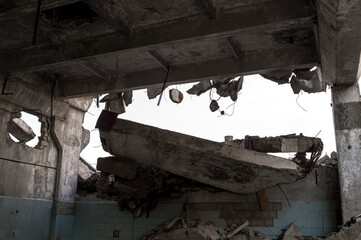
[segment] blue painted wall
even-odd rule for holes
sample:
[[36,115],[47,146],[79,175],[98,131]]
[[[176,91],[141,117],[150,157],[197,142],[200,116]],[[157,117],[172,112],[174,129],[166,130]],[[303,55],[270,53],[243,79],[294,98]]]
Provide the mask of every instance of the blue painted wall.
[[11,240],[15,239],[22,240],[45,240],[49,239],[50,227],[51,219],[52,201],[27,199],[11,198],[0,197],[0,240]]
[[[119,239],[126,240],[138,239],[141,235],[166,221],[182,215],[183,209],[183,204],[179,203],[160,204],[156,210],[150,212],[149,218],[144,217],[138,218],[133,218],[132,214],[126,211],[119,211],[116,202],[101,202],[93,203],[79,202],[76,206],[75,216],[57,216],[56,226],[57,232],[57,239],[62,240],[73,240],[118,239],[113,237],[113,231],[119,231]],[[339,202],[332,202],[291,202],[289,206],[286,202],[281,203],[283,209],[277,210],[277,216],[266,215],[264,211],[262,215],[274,222],[272,227],[250,226],[251,229],[258,230],[266,234],[271,238],[281,234],[282,230],[289,224],[295,222],[301,229],[302,236],[324,236],[334,231],[337,231],[337,226],[341,223],[341,219]],[[52,201],[48,201],[27,199],[9,198],[0,197],[0,239],[39,240],[49,239],[49,235],[51,220]],[[220,211],[196,211],[203,222],[212,221],[219,227],[224,228],[227,220],[220,218]]]

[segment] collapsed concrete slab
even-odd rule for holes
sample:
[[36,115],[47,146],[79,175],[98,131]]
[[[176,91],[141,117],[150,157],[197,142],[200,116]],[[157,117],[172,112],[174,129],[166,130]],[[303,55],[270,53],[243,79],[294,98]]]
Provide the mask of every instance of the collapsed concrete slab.
[[35,134],[29,125],[21,119],[19,118],[15,118],[10,121],[8,125],[8,130],[10,134],[11,134],[21,142],[25,143],[31,140],[36,136]]
[[210,141],[137,123],[120,119],[116,119],[110,132],[100,129],[100,137],[104,150],[116,156],[129,158],[137,162],[156,167],[174,174],[219,188],[237,193],[249,193],[281,183],[290,183],[296,181],[299,174],[298,165],[295,163],[286,159],[238,147]]

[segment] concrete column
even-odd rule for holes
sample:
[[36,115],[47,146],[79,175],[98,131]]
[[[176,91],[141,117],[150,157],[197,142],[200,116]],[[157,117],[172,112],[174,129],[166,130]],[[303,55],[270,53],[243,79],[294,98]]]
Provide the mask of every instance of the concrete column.
[[338,166],[339,172],[341,197],[342,203],[342,213],[344,222],[348,221],[354,215],[361,213],[361,102],[359,88],[359,86],[356,82],[355,84],[346,86],[333,86],[332,91],[333,111],[335,132],[339,164]]
[[79,162],[79,156],[82,149],[82,138],[83,130],[82,125],[85,112],[79,110],[70,106],[65,122],[64,120],[54,119],[52,123],[54,125],[52,135],[58,150],[57,171],[57,180],[55,191],[54,189],[55,195],[53,209],[51,231],[51,235],[50,239],[69,239],[63,235],[72,231],[73,225],[73,216],[75,212],[77,182]]

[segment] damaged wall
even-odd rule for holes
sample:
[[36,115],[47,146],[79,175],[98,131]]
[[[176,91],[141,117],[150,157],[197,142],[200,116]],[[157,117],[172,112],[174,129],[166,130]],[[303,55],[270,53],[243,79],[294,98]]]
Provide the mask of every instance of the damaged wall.
[[63,233],[75,239],[90,239],[109,238],[118,233],[121,239],[138,239],[146,232],[156,227],[162,223],[184,214],[184,209],[195,218],[199,217],[203,223],[210,221],[214,222],[217,226],[223,228],[228,224],[234,223],[241,224],[248,220],[252,229],[263,231],[269,237],[280,235],[282,229],[293,221],[300,227],[302,236],[325,236],[329,233],[337,230],[337,226],[341,223],[337,169],[325,167],[317,167],[305,178],[295,183],[281,185],[265,190],[270,204],[266,210],[261,211],[255,194],[235,194],[223,191],[217,193],[213,193],[203,190],[185,193],[181,198],[171,200],[167,199],[162,200],[157,208],[149,212],[149,218],[145,215],[139,218],[133,218],[133,214],[127,211],[119,211],[116,202],[95,200],[89,196],[80,200],[77,204],[76,208],[74,232]]
[[[57,215],[71,214],[71,207],[75,202],[79,155],[85,143],[81,136],[86,136],[86,130],[81,129],[84,115],[91,103],[89,99],[82,99],[65,101],[57,99],[52,99],[52,87],[48,84],[34,85],[30,88],[28,83],[12,79],[6,83],[6,94],[0,94],[0,213],[0,239],[10,238],[43,239],[55,239],[55,234],[50,238],[51,232],[56,233]],[[25,145],[25,143],[17,143],[10,138],[8,124],[13,118],[19,117],[20,111],[26,111],[38,117],[41,122],[41,134],[38,145],[34,148]],[[0,85],[5,87],[5,79],[0,78]],[[55,141],[51,128],[58,137]]]

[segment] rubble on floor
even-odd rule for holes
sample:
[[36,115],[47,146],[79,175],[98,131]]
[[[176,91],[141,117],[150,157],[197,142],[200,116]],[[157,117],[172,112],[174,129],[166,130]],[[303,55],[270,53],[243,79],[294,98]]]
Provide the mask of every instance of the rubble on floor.
[[297,240],[301,239],[301,236],[300,229],[296,224],[292,223],[288,225],[285,230],[281,236],[281,239],[284,240]]
[[251,230],[246,228],[248,225],[248,221],[241,225],[232,224],[226,227],[225,229],[219,228],[212,222],[208,222],[204,224],[198,222],[190,221],[188,218],[178,217],[170,221],[164,223],[155,229],[150,231],[143,235],[140,239],[143,240],[161,240],[165,239],[172,240],[181,240],[185,239],[194,240],[267,240],[268,238],[262,233],[258,231]]
[[[360,240],[361,238],[361,214],[359,214],[359,215],[352,218],[351,219],[351,220],[343,225],[339,231],[339,232],[332,234],[325,239],[326,240]],[[323,238],[318,238],[316,239],[320,240]]]
[[78,177],[79,180],[77,181],[84,181],[93,175],[96,171],[92,166],[81,157],[79,159]]

